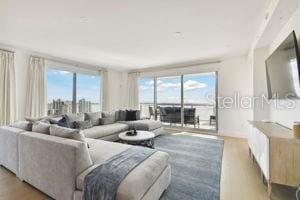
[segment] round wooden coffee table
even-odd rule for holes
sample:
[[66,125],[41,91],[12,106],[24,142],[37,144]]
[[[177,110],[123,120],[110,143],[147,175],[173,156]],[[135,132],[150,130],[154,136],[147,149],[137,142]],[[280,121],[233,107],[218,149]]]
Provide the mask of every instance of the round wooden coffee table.
[[126,135],[127,130],[126,132],[119,133],[119,138],[122,143],[124,143],[134,145],[138,145],[147,147],[154,148],[154,139],[155,135],[153,132],[145,131],[137,131],[137,135],[133,136],[130,136]]

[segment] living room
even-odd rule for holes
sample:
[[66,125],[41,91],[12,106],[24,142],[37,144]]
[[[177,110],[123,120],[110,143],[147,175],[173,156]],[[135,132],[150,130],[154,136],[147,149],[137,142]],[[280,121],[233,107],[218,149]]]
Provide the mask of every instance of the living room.
[[[0,4],[0,162],[0,199],[111,199],[128,200],[141,199],[146,200],[213,199],[300,199],[300,172],[299,73],[300,7],[298,0],[212,1],[129,1],[125,2],[111,1],[47,1],[41,2],[34,0],[23,2],[3,0]],[[280,50],[287,50],[291,71],[283,68],[284,58],[277,56]]]

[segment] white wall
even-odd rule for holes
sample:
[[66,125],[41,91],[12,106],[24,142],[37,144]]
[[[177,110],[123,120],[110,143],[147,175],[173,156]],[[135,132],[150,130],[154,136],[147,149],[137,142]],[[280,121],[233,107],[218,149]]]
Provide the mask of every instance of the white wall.
[[253,113],[253,120],[269,120],[270,112],[268,102],[263,101],[263,96],[267,98],[268,96],[267,86],[266,73],[265,61],[268,55],[268,49],[266,48],[259,48],[261,49],[256,49],[253,53],[252,61],[253,67],[253,96],[258,98],[255,101]]
[[[221,63],[205,65],[196,66],[185,68],[170,69],[166,70],[158,71],[147,72],[141,73],[141,76],[149,77],[156,76],[165,76],[186,74],[190,73],[194,73],[209,72],[218,71],[218,89],[219,97],[226,97],[228,96],[233,97],[235,93],[239,93],[242,96],[252,97],[252,69],[245,55],[244,57],[229,58],[231,59],[223,60]],[[247,121],[252,119],[252,109],[234,108],[228,109],[219,107],[218,113],[219,115],[219,134],[224,135],[240,137],[247,137],[248,129],[248,123]]]
[[[248,61],[246,57],[241,57],[237,58],[224,60],[221,67],[219,71],[219,81],[218,85],[219,91],[219,96],[224,97],[231,96],[231,98],[234,94],[238,94],[242,97],[251,98],[253,93],[252,88],[252,68]],[[252,107],[244,108],[241,107],[242,100],[235,100],[235,103],[239,105],[239,107],[233,107],[229,109],[219,108],[219,134],[224,135],[238,137],[247,137],[249,132],[248,120],[252,120]],[[247,99],[245,102],[247,103]],[[244,106],[247,107],[247,105]]]

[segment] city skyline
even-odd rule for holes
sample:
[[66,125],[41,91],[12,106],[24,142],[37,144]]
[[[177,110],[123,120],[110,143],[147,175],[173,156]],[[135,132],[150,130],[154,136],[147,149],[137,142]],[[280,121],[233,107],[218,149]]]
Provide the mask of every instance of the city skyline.
[[[73,72],[58,70],[50,68],[47,68],[47,102],[50,103],[54,100],[61,99],[65,101],[73,101]],[[77,78],[76,82],[77,82],[76,88],[77,90],[76,95],[77,101],[80,99],[85,99],[94,103],[100,103],[101,85],[101,77],[96,75],[90,75],[77,73]]]

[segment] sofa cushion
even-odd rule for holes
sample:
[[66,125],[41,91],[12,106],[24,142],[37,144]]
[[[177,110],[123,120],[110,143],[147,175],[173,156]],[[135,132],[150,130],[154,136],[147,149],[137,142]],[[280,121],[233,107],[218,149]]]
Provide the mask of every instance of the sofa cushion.
[[84,113],[78,113],[76,114],[66,114],[65,116],[68,121],[69,125],[68,129],[69,128],[74,128],[74,122],[77,121],[84,121],[85,116]]
[[140,130],[151,131],[162,127],[162,123],[160,121],[154,120],[137,120],[135,121],[124,121],[119,123],[122,123],[127,124],[131,130],[132,129],[135,128],[135,129]]
[[93,126],[96,126],[100,124],[99,120],[101,117],[101,112],[90,112],[92,113],[87,113],[83,114],[85,115],[85,120],[90,120]]
[[85,120],[87,121],[75,121],[74,124],[74,128],[77,129],[83,130],[85,129],[92,128],[93,126],[90,120]]
[[[148,190],[155,182],[160,175],[168,165],[169,159],[169,155],[166,153],[158,151],[152,155],[144,161],[128,174],[124,180],[120,184],[117,194],[117,199],[122,199],[121,196],[132,197],[127,199],[142,199],[143,196]],[[127,149],[131,146],[122,144],[109,142],[105,141],[87,139],[91,146],[89,150],[92,159],[95,165],[86,170],[78,176],[76,182],[76,186],[78,190],[82,190],[85,176],[102,163],[110,158],[115,155],[118,154]]]
[[32,127],[32,131],[35,132],[45,134],[50,134],[50,124],[39,121],[37,121],[33,123]]
[[117,123],[113,123],[113,124],[97,126],[95,126],[89,129],[82,130],[82,132],[85,136],[85,137],[89,138],[93,138],[95,139],[103,137],[110,135],[117,134],[124,131],[128,130],[128,128],[129,128],[127,124]]
[[16,121],[14,122],[9,126],[20,129],[27,131],[31,131],[32,129],[32,123],[28,121]]

